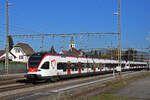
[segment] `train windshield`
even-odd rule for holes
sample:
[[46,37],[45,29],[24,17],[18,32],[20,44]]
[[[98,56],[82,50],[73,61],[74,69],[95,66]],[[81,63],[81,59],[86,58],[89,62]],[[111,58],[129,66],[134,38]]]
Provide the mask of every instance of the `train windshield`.
[[30,57],[29,62],[29,67],[32,68],[37,68],[41,61],[44,55],[39,53],[35,54],[34,54]]

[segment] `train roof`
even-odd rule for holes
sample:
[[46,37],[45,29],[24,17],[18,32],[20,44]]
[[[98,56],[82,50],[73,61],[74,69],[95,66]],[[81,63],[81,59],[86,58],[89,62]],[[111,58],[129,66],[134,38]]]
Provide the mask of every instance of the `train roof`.
[[59,54],[55,53],[43,52],[37,52],[32,55],[44,55],[42,56],[47,55],[54,55],[67,57],[66,56],[78,57],[76,56],[65,54]]
[[[63,57],[71,57],[82,58],[80,59],[84,58],[88,59],[91,60],[89,59],[99,60],[103,60],[105,62],[118,63],[118,60],[105,59],[97,58],[83,57],[76,56],[65,54],[49,53],[50,52],[37,52],[32,55],[33,56],[37,56],[37,55],[42,57],[46,55],[60,56]],[[146,64],[146,62],[142,62],[132,61],[128,61],[122,60],[122,63],[127,63],[127,62],[131,64]]]

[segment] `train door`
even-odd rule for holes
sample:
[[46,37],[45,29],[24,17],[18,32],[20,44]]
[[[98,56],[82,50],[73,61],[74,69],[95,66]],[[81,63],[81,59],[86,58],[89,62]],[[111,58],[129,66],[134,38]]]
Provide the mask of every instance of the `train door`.
[[81,62],[78,62],[78,73],[81,74]]
[[67,64],[67,75],[70,75],[71,74],[71,70],[70,65],[71,65],[69,61]]
[[128,62],[126,63],[125,64],[125,70],[129,70],[130,68],[130,66]]
[[57,73],[57,64],[56,59],[52,59],[51,61],[50,59],[50,74],[52,75],[56,75]]
[[100,62],[100,72],[102,72],[102,64]]
[[93,72],[96,72],[96,64],[97,63],[93,62],[93,67],[92,65],[93,69]]

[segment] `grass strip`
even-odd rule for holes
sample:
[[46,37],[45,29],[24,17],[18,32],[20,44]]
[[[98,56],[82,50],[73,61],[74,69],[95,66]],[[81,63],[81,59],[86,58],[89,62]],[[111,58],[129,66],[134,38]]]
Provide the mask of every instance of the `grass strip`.
[[[121,80],[118,79],[110,81],[104,83],[106,86],[107,87],[110,89],[101,94],[94,96],[89,97],[85,97],[79,98],[81,97],[75,98],[67,98],[64,100],[144,100],[146,99],[131,98],[125,98],[127,97],[113,95],[112,93],[122,88],[127,86],[132,82],[142,78],[144,78],[150,75],[150,73],[146,72],[138,75],[125,78],[124,78]],[[122,83],[125,82],[125,84]]]

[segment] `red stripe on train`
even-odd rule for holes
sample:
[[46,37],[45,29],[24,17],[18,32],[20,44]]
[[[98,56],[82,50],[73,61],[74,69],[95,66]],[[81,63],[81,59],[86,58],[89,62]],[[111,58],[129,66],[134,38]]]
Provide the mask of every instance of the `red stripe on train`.
[[95,66],[93,72],[96,72],[96,69]]
[[79,69],[78,67],[78,73],[81,74],[81,63],[79,61],[78,65]]
[[67,74],[70,75],[71,74],[70,65],[71,64],[67,64]]

